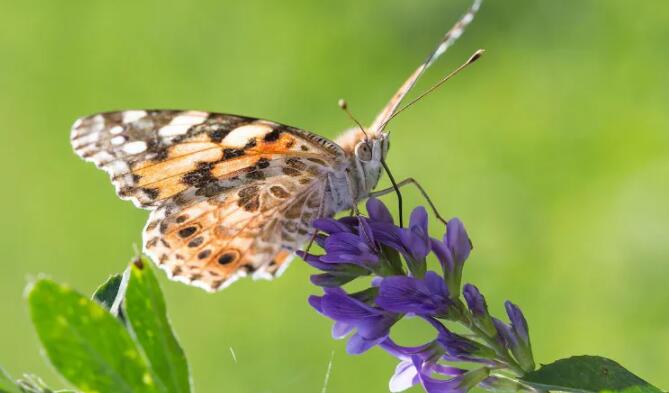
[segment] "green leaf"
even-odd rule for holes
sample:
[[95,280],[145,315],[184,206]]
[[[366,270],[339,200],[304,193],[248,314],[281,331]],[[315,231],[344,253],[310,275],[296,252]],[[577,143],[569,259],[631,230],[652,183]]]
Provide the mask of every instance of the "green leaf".
[[4,369],[0,368],[0,393],[21,393],[20,389],[17,386],[10,376],[6,373]]
[[89,299],[67,287],[46,279],[41,279],[34,284],[28,295],[31,316],[38,335],[53,366],[70,382],[83,391],[96,391],[101,393],[164,392],[148,365],[141,352],[122,323],[96,302]]
[[606,358],[595,356],[575,356],[565,359],[558,360],[525,375],[521,380],[538,389],[583,393],[600,392],[649,393],[662,393],[662,391],[627,370],[615,361]]
[[131,265],[130,278],[125,300],[125,313],[138,343],[140,344],[155,373],[169,392],[182,393],[191,392],[188,364],[184,353],[173,332],[167,316],[165,302],[158,282],[151,268],[151,264],[145,259],[140,259]]
[[97,301],[105,308],[108,310],[110,310],[116,299],[121,288],[123,277],[121,274],[114,274],[109,277],[108,280],[97,288],[93,295],[93,299]]

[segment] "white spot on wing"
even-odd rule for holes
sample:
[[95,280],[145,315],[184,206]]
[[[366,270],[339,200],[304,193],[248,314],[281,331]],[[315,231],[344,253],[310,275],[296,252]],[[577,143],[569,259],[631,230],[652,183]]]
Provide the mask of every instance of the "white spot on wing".
[[191,127],[203,123],[210,114],[206,112],[196,111],[187,111],[173,118],[170,123],[159,130],[159,135],[165,137],[177,136],[185,134]]
[[97,164],[106,162],[110,161],[114,159],[113,155],[106,151],[99,151],[94,155],[90,157],[90,160]]
[[125,142],[125,138],[122,136],[116,136],[111,139],[111,144],[114,145],[119,145],[124,143]]
[[121,133],[122,131],[123,133],[123,127],[116,125],[110,129],[110,132],[112,135],[116,135]]
[[265,124],[257,124],[251,124],[238,127],[231,131],[221,142],[224,145],[232,147],[242,147],[246,145],[251,138],[264,136],[273,130],[272,126]]
[[112,176],[117,176],[129,172],[129,168],[127,164],[124,162],[119,160],[115,160],[106,165],[105,168]]
[[195,125],[199,124],[205,121],[210,114],[206,112],[196,111],[188,111],[182,113],[171,120],[170,124],[173,125],[185,125],[183,124]]
[[137,110],[130,110],[132,111],[127,111],[123,112],[123,122],[126,123],[134,122],[135,121],[146,116],[147,115],[147,111]]
[[192,126],[192,124],[179,124],[177,125],[168,125],[161,128],[158,132],[160,136],[164,137],[168,137],[182,135],[186,133]]
[[91,132],[96,133],[101,132],[104,127],[104,122],[105,124],[104,118],[102,115],[98,114],[98,115],[94,116],[92,120],[93,120],[93,124],[91,125],[90,130]]
[[122,148],[123,151],[128,154],[137,154],[142,152],[146,150],[147,146],[145,142],[143,141],[134,141],[136,142],[131,142],[124,145]]
[[88,144],[90,144],[98,141],[99,137],[99,133],[95,132],[96,133],[91,133],[78,137],[74,136],[73,139],[74,139],[73,144],[74,148],[77,149]]

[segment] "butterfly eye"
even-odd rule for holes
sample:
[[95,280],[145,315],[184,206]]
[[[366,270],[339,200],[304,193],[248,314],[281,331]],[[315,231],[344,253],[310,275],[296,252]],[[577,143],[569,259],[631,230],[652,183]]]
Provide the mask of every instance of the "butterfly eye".
[[358,159],[362,161],[370,161],[372,158],[372,151],[369,144],[367,142],[363,141],[363,142],[358,143],[357,147],[356,145],[355,153]]

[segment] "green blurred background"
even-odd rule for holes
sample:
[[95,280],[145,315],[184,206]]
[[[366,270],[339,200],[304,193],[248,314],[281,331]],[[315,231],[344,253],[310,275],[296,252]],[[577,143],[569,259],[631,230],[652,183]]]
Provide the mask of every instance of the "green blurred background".
[[[481,47],[489,52],[478,63],[393,122],[393,142],[389,161],[396,177],[414,176],[422,181],[446,215],[462,217],[476,246],[465,271],[465,280],[480,285],[495,313],[501,314],[505,298],[520,304],[529,319],[536,360],[545,363],[570,354],[601,354],[615,359],[665,389],[669,388],[669,298],[667,294],[669,207],[669,3],[662,1],[513,0],[487,2],[466,34],[420,83],[420,91]],[[268,118],[333,136],[351,124],[335,104],[343,96],[357,116],[368,122],[470,3],[464,0],[282,1],[96,1],[2,0],[0,19],[0,114],[3,224],[0,232],[3,260],[0,275],[0,364],[16,376],[24,372],[36,372],[54,386],[63,384],[42,357],[21,295],[28,279],[42,273],[89,293],[111,273],[121,271],[132,256],[148,213],[118,199],[105,174],[74,156],[68,140],[70,126],[77,117],[104,110],[135,108],[175,108],[213,110]],[[245,280],[215,295],[161,278],[172,320],[189,357],[198,392],[320,392],[332,350],[335,355],[327,392],[385,392],[396,361],[378,349],[359,357],[346,356],[343,342],[330,339],[330,322],[309,308],[305,297],[319,291],[307,282],[311,269],[297,261],[280,280],[270,283]],[[415,344],[429,337],[429,329],[410,323],[399,334]],[[409,206],[422,202],[414,190],[404,192]],[[435,222],[433,236],[443,231]]]

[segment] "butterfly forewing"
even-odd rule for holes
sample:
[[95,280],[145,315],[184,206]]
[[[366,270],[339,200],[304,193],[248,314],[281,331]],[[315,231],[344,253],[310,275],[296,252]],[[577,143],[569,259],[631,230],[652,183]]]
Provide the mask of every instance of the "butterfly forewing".
[[[277,123],[253,118],[232,115],[194,111],[124,111],[99,114],[79,119],[73,127],[71,138],[74,149],[83,158],[94,163],[109,173],[121,198],[132,200],[139,207],[150,208],[158,206],[166,199],[177,195],[193,186],[209,185],[212,179],[222,181],[242,174],[261,160],[270,161],[287,155],[318,158],[333,164],[342,153],[334,143],[309,132]],[[209,172],[213,178],[201,178]]]

